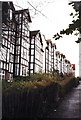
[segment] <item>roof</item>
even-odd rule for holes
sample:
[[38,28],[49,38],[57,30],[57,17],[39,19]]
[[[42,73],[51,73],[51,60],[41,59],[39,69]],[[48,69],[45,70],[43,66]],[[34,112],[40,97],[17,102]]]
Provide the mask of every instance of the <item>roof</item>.
[[65,60],[66,64],[68,61],[66,58]]
[[63,59],[67,57],[62,53],[60,54]]
[[15,10],[15,6],[14,8],[13,2],[9,2],[10,3],[10,7],[14,12]]
[[37,34],[39,34],[41,44],[43,45],[42,39],[41,35],[40,30],[36,30],[34,31],[30,31],[30,37],[31,39],[34,35],[36,37]]
[[51,39],[47,39],[49,40],[46,40],[46,42],[52,43]]
[[58,51],[56,51],[56,54],[60,54],[60,52]]
[[16,10],[15,13],[15,14],[26,13],[27,13],[28,17],[29,18],[27,18],[29,22],[32,22],[31,19],[29,11],[29,9],[24,9],[20,10]]
[[51,43],[51,47],[52,47],[52,43],[51,39],[47,39],[49,40],[44,40],[48,43],[47,44]]
[[9,1],[3,1],[2,4],[3,10],[6,11],[9,9],[12,9],[14,12],[15,8],[13,4],[13,2],[9,2],[11,1],[7,2]]
[[33,31],[30,31],[30,36],[33,37],[31,36],[36,36],[40,31],[41,30],[37,30]]
[[64,56],[63,54],[63,58],[66,58],[65,54]]
[[70,61],[68,59],[68,64],[70,64]]
[[69,64],[70,64],[70,61],[66,59],[65,58],[65,62]]
[[[7,20],[8,21],[9,20],[10,22],[11,18],[9,17],[10,15],[11,14],[7,11],[11,11],[10,10],[14,13],[15,9],[13,3],[14,2],[10,2],[4,1],[6,2],[2,2],[2,21],[4,24],[8,24]],[[11,16],[14,16],[12,18],[14,22],[15,20],[14,14]]]
[[75,64],[70,64],[72,65],[72,69],[75,70]]
[[53,44],[51,45],[55,47],[57,45],[55,43],[51,43]]
[[60,55],[63,56],[64,56],[62,52]]

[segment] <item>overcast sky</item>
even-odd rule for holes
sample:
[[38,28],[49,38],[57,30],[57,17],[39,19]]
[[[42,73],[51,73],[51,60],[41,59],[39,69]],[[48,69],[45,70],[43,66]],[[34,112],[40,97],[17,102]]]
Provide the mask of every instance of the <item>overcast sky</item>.
[[[68,5],[69,0],[28,0],[28,3],[27,0],[14,0],[14,2],[16,9],[20,9],[17,5],[23,8],[23,9],[25,8],[29,8],[31,17],[32,19],[32,21],[30,29],[33,30],[38,30],[38,28],[41,32],[41,33],[45,35],[46,39],[51,39],[54,44],[55,42],[57,46],[57,50],[58,50],[66,56],[66,59],[70,60],[72,64],[76,64],[76,76],[80,75],[78,74],[79,60],[79,45],[76,43],[75,42],[78,38],[78,37],[71,35],[68,36],[64,35],[63,38],[60,39],[56,41],[53,39],[53,35],[58,32],[64,28],[67,28],[69,23],[71,23],[72,19],[72,17],[68,15],[72,12],[74,12],[73,8],[72,7]],[[32,7],[34,7],[39,11],[37,11]],[[41,10],[41,14],[40,12]]]

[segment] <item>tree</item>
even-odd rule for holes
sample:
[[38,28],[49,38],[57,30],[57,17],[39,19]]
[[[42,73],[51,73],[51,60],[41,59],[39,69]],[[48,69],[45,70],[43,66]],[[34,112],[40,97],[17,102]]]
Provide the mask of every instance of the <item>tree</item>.
[[74,33],[73,32],[77,30],[78,32],[77,34],[77,32],[73,35],[77,35],[76,36],[80,33],[79,32],[81,33],[81,1],[75,2],[77,1],[74,1],[67,4],[71,5],[76,12],[75,14],[71,13],[70,16],[72,16],[74,19],[77,15],[77,19],[72,21],[72,24],[69,24],[69,27],[64,30],[64,29],[59,32],[61,33],[57,33],[52,37],[55,38],[55,40],[56,40],[60,38],[65,34],[67,35],[72,34]]

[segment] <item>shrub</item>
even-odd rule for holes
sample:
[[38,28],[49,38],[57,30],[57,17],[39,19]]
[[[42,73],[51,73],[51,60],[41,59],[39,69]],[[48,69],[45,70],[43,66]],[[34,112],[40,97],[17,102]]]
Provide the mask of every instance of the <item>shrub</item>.
[[67,78],[63,77],[63,78],[55,76],[52,76],[48,74],[40,74],[38,73],[33,76],[33,75],[30,77],[31,81],[23,81],[16,80],[13,82],[8,83],[8,82],[3,81],[3,114],[3,118],[15,118],[13,119],[19,118],[36,117],[41,117],[46,116],[46,115],[50,110],[52,108],[56,107],[58,104],[60,99],[64,96],[66,92],[68,92],[71,87],[72,89],[72,87],[74,83],[74,78]]

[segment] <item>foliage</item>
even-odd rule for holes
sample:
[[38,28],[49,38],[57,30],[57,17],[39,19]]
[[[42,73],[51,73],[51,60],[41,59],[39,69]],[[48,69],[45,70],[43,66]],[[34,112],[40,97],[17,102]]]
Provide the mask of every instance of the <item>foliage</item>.
[[[42,81],[36,81],[38,80],[32,81],[17,81],[17,80],[13,82],[9,82],[3,81],[3,116],[4,118],[8,117],[9,118],[10,116],[10,119],[14,117],[14,119],[18,118],[31,117],[42,117],[47,114],[48,114],[52,107],[54,109],[58,104],[60,100],[60,98],[64,96],[68,89],[70,90],[71,86],[72,88],[74,83],[74,78],[69,77],[63,78],[55,76],[51,76],[48,74],[38,74],[39,77],[36,77],[36,79],[42,77]],[[33,77],[35,78],[35,76]]]
[[68,72],[70,73],[65,73],[65,76],[69,77],[73,77],[74,75],[74,73],[72,72]]
[[[56,39],[54,40],[56,40],[62,37],[62,35],[67,34],[65,35],[74,34],[72,33],[77,30],[77,31],[81,31],[80,28],[81,30],[80,25],[81,27],[81,2],[80,1],[78,2],[70,2],[69,5],[73,5],[71,6],[75,9],[76,13],[75,16],[72,12],[70,15],[71,17],[72,15],[74,19],[77,15],[77,19],[72,21],[72,24],[67,25],[69,26],[69,27],[60,31],[60,33],[57,33],[52,37]],[[76,35],[76,37],[79,33],[76,32],[74,35]],[[78,6],[79,6],[79,7],[78,8]]]
[[[13,80],[12,82],[8,82],[4,80],[3,79],[2,85],[3,83],[3,91],[7,91],[8,89],[12,89],[21,90],[22,89],[23,90],[25,88],[30,89],[43,88],[53,83],[61,83],[63,80],[64,82],[67,77],[65,76],[61,77],[57,75],[56,76],[57,72],[56,70],[56,74],[55,75],[42,73],[35,73],[35,74],[28,77],[28,76],[24,78],[24,77],[19,78],[21,77],[18,78],[18,77],[14,79]],[[70,74],[69,78],[72,77]]]

